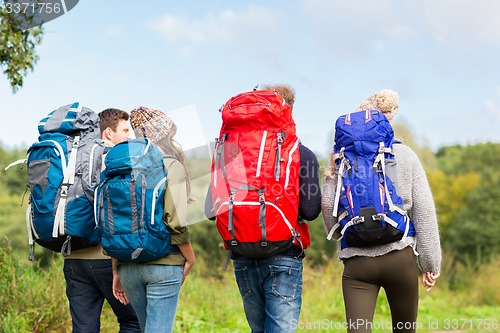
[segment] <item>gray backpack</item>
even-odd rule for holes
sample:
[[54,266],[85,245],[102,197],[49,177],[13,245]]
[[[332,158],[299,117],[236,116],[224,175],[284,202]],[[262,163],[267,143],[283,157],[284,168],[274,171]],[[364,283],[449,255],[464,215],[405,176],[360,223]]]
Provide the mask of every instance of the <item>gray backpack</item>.
[[26,159],[12,163],[9,167],[20,162],[27,162],[28,167],[28,184],[30,191],[29,203],[26,216],[30,248],[30,259],[33,259],[33,247],[35,242],[48,249],[67,255],[73,250],[94,246],[100,243],[99,233],[94,220],[93,210],[94,188],[99,182],[104,146],[103,142],[100,138],[99,116],[89,108],[83,107],[78,103],[60,107],[41,120],[38,126],[39,138],[28,150]]

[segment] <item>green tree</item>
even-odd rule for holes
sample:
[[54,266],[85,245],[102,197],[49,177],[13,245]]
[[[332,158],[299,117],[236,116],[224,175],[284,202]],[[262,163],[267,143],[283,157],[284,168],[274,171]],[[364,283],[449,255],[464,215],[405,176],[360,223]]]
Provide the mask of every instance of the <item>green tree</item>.
[[25,164],[20,164],[16,166],[10,168],[6,171],[3,169],[11,163],[18,160],[26,158],[26,149],[21,149],[13,148],[15,149],[6,150],[0,146],[0,183],[3,185],[0,188],[0,193],[18,194],[22,194],[26,190],[27,184],[27,169]]
[[500,253],[498,233],[500,232],[500,225],[498,221],[500,210],[500,167],[500,144],[490,143],[484,143],[473,145],[459,145],[443,147],[437,151],[437,163],[441,174],[435,173],[430,178],[434,192],[440,220],[444,248],[455,253],[457,260],[470,264],[481,263],[480,257],[489,258]]
[[481,262],[492,258],[500,253],[500,223],[497,222],[500,215],[500,176],[492,183],[488,185],[484,185],[471,193],[464,207],[459,211],[453,224],[453,228],[449,228],[448,236],[445,240],[445,245],[464,260],[471,260],[477,264],[481,264]]
[[431,186],[439,220],[440,232],[442,238],[447,239],[449,229],[455,226],[457,216],[465,205],[470,193],[478,188],[480,183],[480,176],[476,173],[469,173],[457,176],[451,176],[441,171],[433,171],[428,173],[428,177],[430,185]]
[[0,5],[0,66],[10,83],[13,94],[23,85],[23,78],[27,75],[29,71],[33,71],[35,65],[39,58],[36,52],[35,48],[41,43],[43,35],[43,29],[41,26],[24,30],[19,29],[19,21],[4,7]]
[[436,155],[438,159],[438,168],[448,175],[460,175],[470,173],[477,173],[481,175],[482,181],[491,182],[491,178],[500,173],[500,144],[488,142],[480,144],[463,146],[459,145],[443,147],[439,149]]

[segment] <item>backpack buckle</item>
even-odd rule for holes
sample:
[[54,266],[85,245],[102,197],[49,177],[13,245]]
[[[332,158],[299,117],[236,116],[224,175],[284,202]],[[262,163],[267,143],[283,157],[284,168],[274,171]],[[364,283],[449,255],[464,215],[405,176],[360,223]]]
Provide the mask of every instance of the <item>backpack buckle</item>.
[[352,219],[352,223],[356,225],[357,224],[364,223],[364,216],[358,216],[356,217],[355,217]]
[[64,184],[61,186],[60,197],[66,198],[68,194],[68,185]]
[[384,142],[379,142],[379,147],[378,152],[379,154],[383,154],[385,153],[385,149]]
[[376,215],[372,215],[373,222],[374,221],[383,221],[385,216],[383,215],[385,214],[374,214]]

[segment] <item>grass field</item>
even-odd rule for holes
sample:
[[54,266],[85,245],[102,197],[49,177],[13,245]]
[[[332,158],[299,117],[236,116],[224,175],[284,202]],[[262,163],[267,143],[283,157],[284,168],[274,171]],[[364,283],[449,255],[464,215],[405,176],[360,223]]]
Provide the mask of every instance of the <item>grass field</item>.
[[[8,249],[0,247],[0,332],[10,333],[57,332],[71,332],[71,322],[65,293],[65,286],[62,268],[62,258],[55,256],[53,265],[47,270],[38,269],[32,264],[14,258]],[[500,281],[496,278],[500,272],[500,260],[486,266],[472,279],[473,283],[466,289],[458,291],[449,290],[445,279],[428,294],[421,290],[418,324],[418,332],[443,332],[466,331],[472,333],[499,333],[500,307]],[[200,262],[190,275],[183,286],[176,321],[176,332],[194,332],[198,333],[211,332],[249,332],[238,291],[231,268],[218,274],[207,274],[208,266],[222,268],[223,262],[206,263]],[[311,267],[306,260],[304,271],[303,303],[300,321],[292,324],[297,328],[297,332],[344,332],[344,313],[341,289],[341,279],[342,265],[334,259],[322,267]],[[389,332],[390,315],[389,308],[382,291],[378,301],[373,326],[376,333]],[[106,302],[102,317],[102,333],[118,332],[118,327],[115,317]]]

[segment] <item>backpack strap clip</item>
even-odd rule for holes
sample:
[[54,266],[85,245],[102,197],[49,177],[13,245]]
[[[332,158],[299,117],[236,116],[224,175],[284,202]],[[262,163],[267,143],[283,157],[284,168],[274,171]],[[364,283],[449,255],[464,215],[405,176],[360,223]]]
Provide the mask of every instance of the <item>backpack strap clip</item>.
[[357,216],[353,218],[350,222],[352,222],[352,225],[356,225],[362,223],[364,223],[365,219],[364,216]]
[[352,218],[343,228],[341,231],[341,235],[343,236],[348,228],[354,225],[361,224],[359,223],[364,223],[364,216],[357,216],[353,218]]

